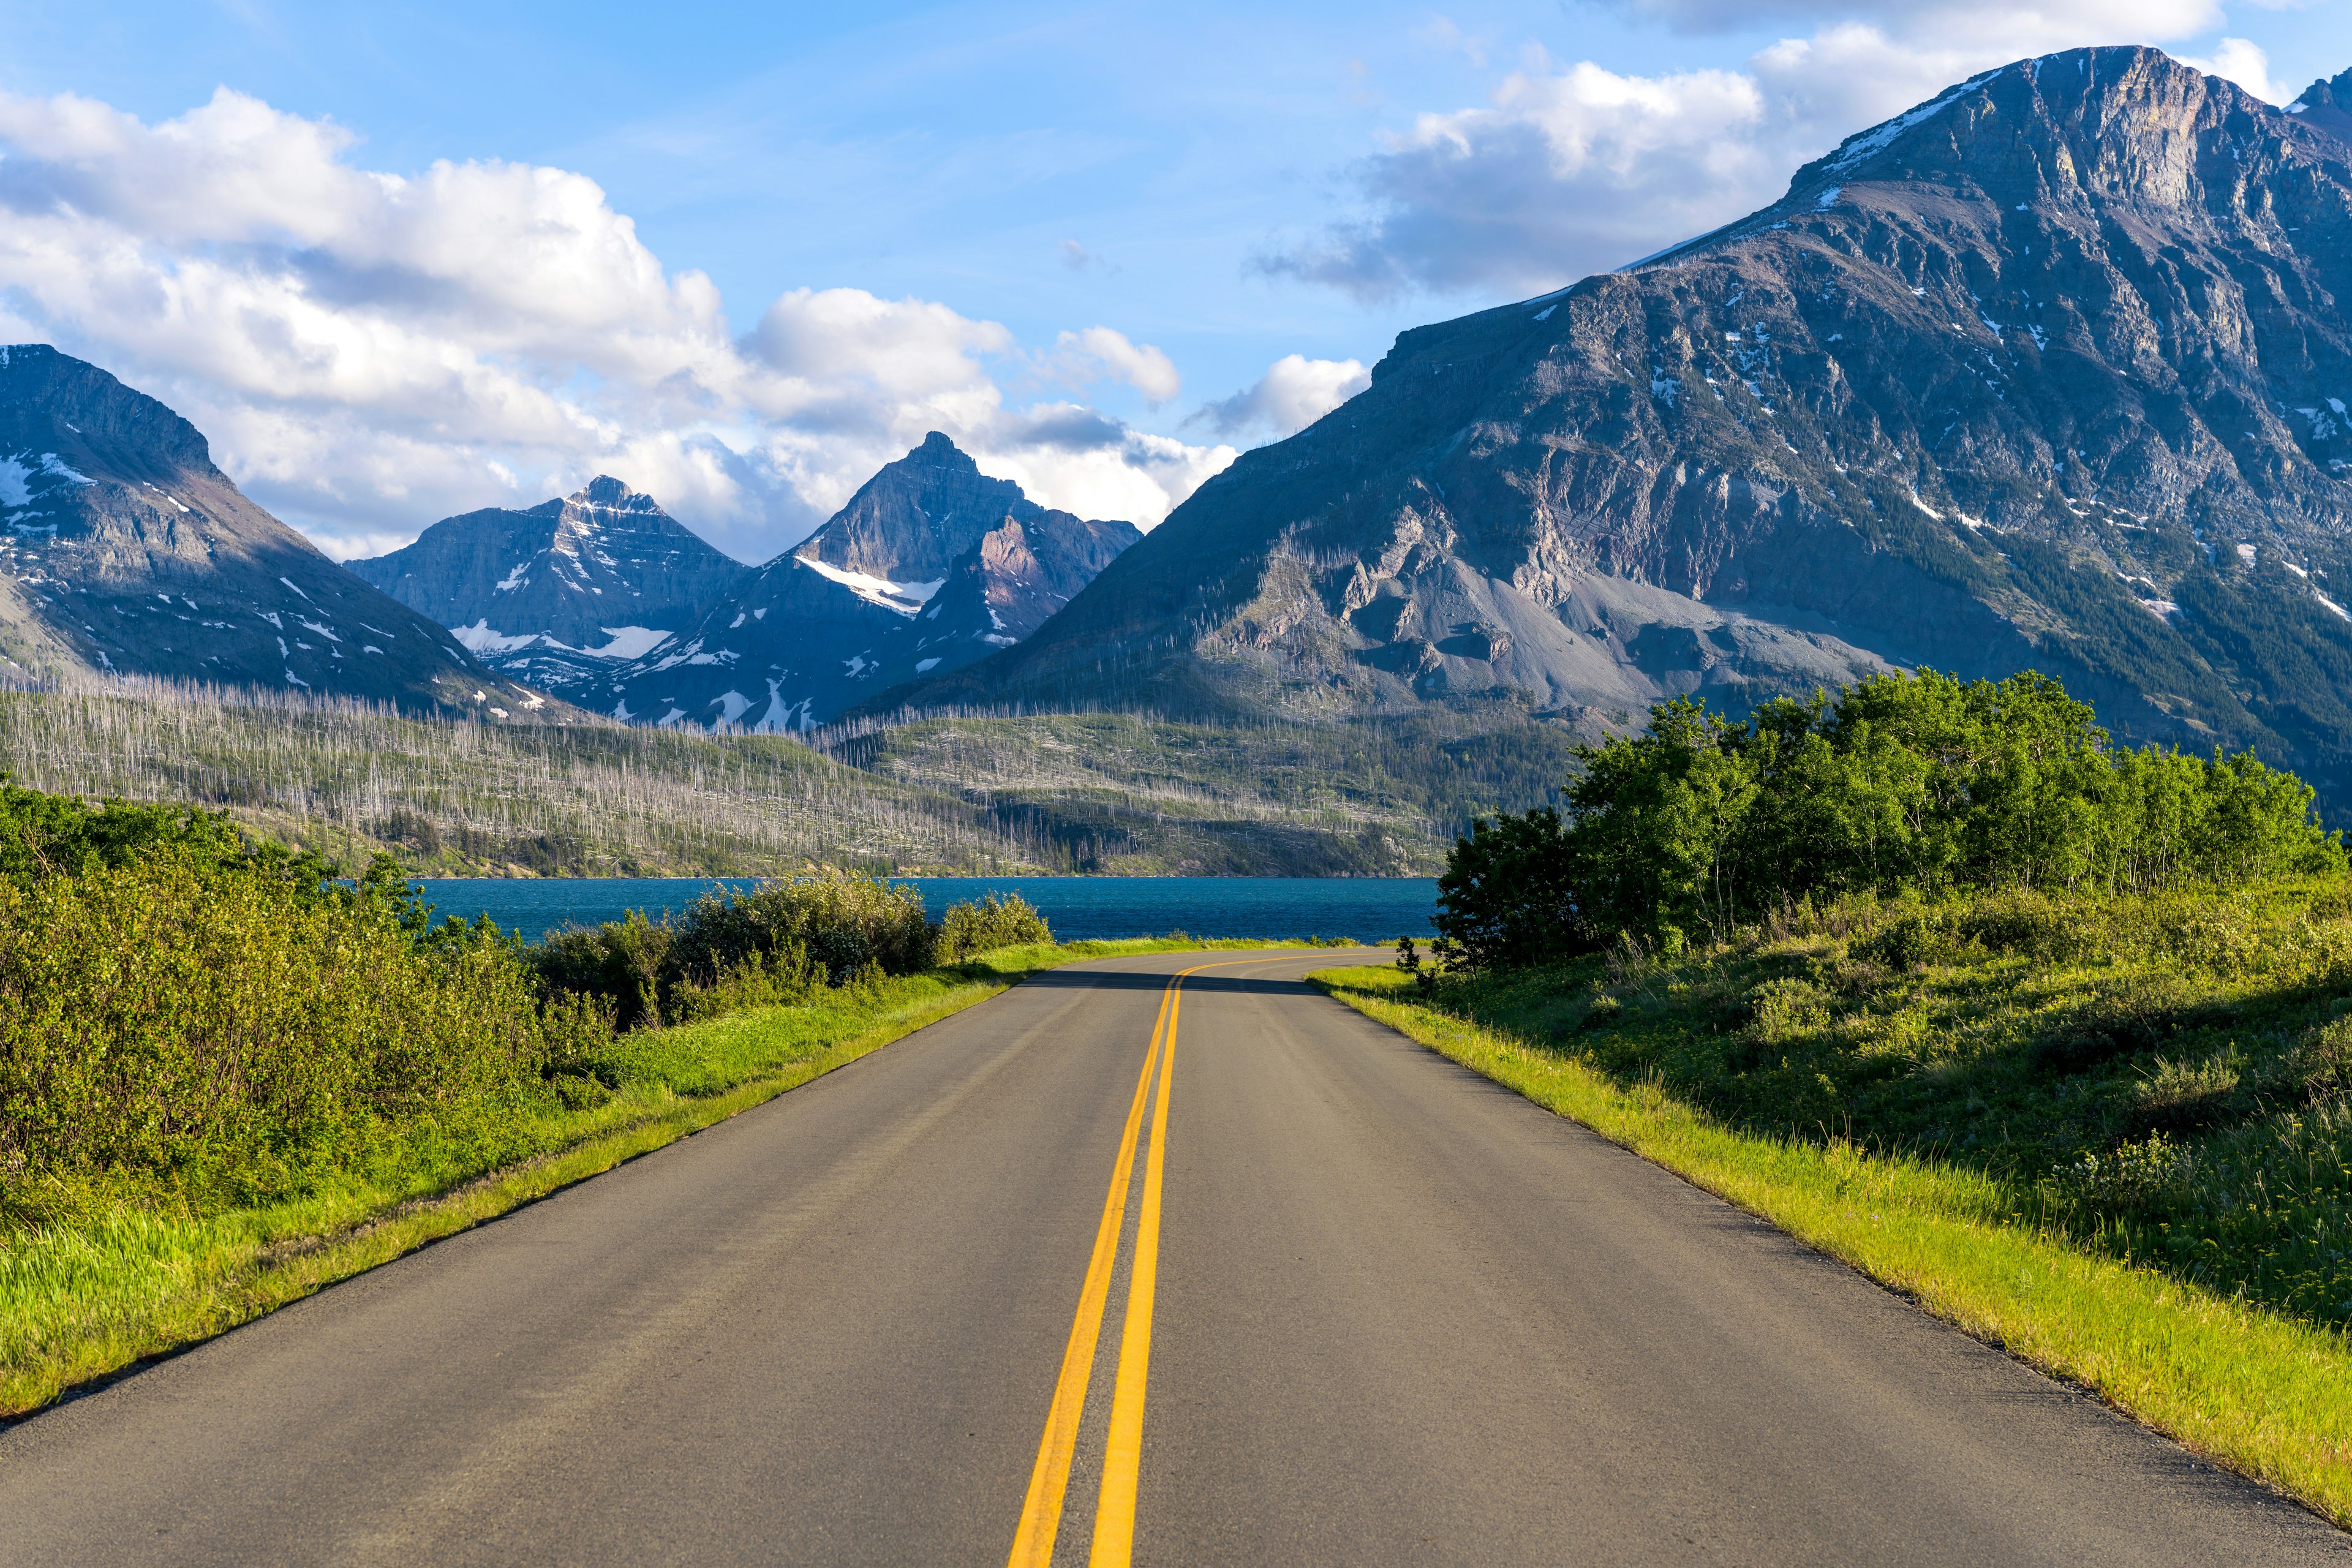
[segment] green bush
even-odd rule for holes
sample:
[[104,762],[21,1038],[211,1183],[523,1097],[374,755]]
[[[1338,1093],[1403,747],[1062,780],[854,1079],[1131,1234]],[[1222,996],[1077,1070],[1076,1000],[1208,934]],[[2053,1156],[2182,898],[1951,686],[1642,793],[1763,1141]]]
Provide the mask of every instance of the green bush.
[[934,937],[919,891],[868,877],[826,875],[766,881],[749,892],[714,891],[690,906],[677,924],[672,961],[681,978],[705,984],[750,960],[772,961],[798,949],[828,984],[841,985],[874,963],[891,975],[919,973],[933,964]]
[[294,1191],[358,1160],[389,1130],[535,1092],[545,1060],[592,1045],[604,1020],[577,1007],[543,1011],[513,945],[488,930],[453,924],[427,937],[415,908],[383,895],[383,881],[327,894],[258,869],[211,863],[178,846],[114,867],[90,858],[79,872],[20,883],[0,879],[0,1224],[25,1220],[42,1192],[110,1185],[178,1191],[193,1202],[254,1201]]
[[113,800],[96,806],[78,797],[65,797],[16,786],[0,772],[0,877],[25,888],[50,876],[72,874],[92,867],[123,868],[145,858],[170,853],[205,869],[241,869],[283,880],[303,893],[315,893],[337,872],[320,856],[248,841],[226,813],[177,805],[135,805]]
[[937,958],[939,963],[950,963],[973,955],[1009,947],[1049,943],[1055,939],[1044,915],[1017,893],[1000,896],[992,891],[978,900],[951,905],[942,918],[937,942]]
[[529,955],[543,988],[552,997],[576,996],[598,998],[612,1013],[616,1028],[627,1029],[662,1022],[664,981],[671,975],[670,954],[675,934],[668,922],[649,923],[640,911],[631,910],[622,921],[551,932]]
[[829,875],[766,882],[749,891],[715,890],[696,900],[676,921],[650,922],[635,910],[619,921],[552,933],[529,954],[546,995],[597,997],[621,1029],[704,1020],[747,1007],[800,1001],[823,986],[845,986],[871,971],[900,976],[932,967],[938,937],[925,918],[920,893],[868,878]]

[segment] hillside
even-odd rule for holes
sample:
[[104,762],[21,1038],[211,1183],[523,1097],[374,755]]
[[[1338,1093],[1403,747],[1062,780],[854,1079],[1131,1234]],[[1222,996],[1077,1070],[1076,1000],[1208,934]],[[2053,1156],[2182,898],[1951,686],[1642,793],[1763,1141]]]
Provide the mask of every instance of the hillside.
[[465,710],[496,719],[543,710],[542,697],[485,668],[443,628],[344,572],[299,534],[247,499],[213,462],[205,437],[170,409],[92,365],[37,344],[0,348],[0,517],[9,531],[0,548],[0,675],[46,677],[115,672],[358,698],[414,710]]
[[1022,720],[936,719],[886,732],[870,725],[811,736],[832,753],[783,736],[702,735],[604,721],[541,726],[402,715],[384,704],[147,681],[104,681],[42,690],[0,689],[0,770],[25,786],[62,794],[225,807],[252,833],[352,863],[383,849],[419,873],[441,875],[747,876],[793,872],[813,862],[903,873],[1072,872],[1140,874],[1380,875],[1432,873],[1468,811],[1525,805],[1558,778],[1565,753],[1555,731],[1534,728],[1504,744],[1431,730],[1232,729],[1105,716]]
[[1436,712],[1345,723],[1213,724],[1116,713],[928,718],[884,725],[850,722],[812,737],[832,755],[883,778],[949,794],[1060,847],[1055,868],[1109,874],[1166,868],[1194,875],[1430,875],[1473,816],[1544,800],[1568,769],[1570,735],[1560,726]]
[[1621,729],[1660,697],[1695,692],[1728,710],[1895,664],[1996,678],[2030,666],[2060,676],[2125,738],[2247,747],[2305,773],[2331,805],[2352,797],[2352,550],[2347,550],[2352,335],[2337,304],[2352,288],[2352,149],[2326,129],[2146,48],[2073,50],[1989,72],[1848,142],[1800,172],[1781,202],[1663,256],[1542,298],[1404,333],[1362,394],[1293,438],[1243,455],[1025,642],[958,675],[889,692],[873,704],[1130,705],[1191,714],[1331,716],[1483,702]]

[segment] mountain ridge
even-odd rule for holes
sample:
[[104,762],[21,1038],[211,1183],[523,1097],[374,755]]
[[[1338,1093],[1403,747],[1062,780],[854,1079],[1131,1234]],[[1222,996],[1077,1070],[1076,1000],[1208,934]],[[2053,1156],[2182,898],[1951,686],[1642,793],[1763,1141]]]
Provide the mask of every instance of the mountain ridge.
[[2352,289],[2352,150],[2328,132],[2149,49],[2068,50],[1974,77],[1805,164],[1779,202],[1641,263],[1531,300],[1402,332],[1362,394],[1286,441],[1243,454],[1028,640],[959,674],[881,693],[868,709],[979,702],[1152,704],[1166,711],[1348,714],[1433,701],[1487,705],[1618,728],[1657,698],[1695,691],[1732,707],[1896,663],[1997,676],[2032,664],[2067,679],[2127,738],[2256,746],[2339,794],[2352,784],[2347,492],[2352,343],[2335,302]]
[[574,492],[526,509],[487,508],[439,520],[400,551],[343,563],[346,569],[443,626],[487,664],[563,696],[593,693],[616,667],[641,655],[751,576],[755,569],[727,556],[622,480],[602,474]]
[[1011,481],[989,478],[945,435],[937,431],[868,479],[824,525],[751,574],[740,588],[709,604],[689,625],[610,678],[614,716],[638,721],[778,731],[807,729],[833,719],[877,689],[939,669],[953,669],[1028,636],[1141,534],[1127,522],[1084,519],[1033,502]]
[[540,693],[498,679],[440,626],[342,571],[305,539],[246,497],[212,460],[206,437],[176,412],[98,367],[42,343],[0,346],[0,672],[28,678],[113,673],[346,694],[422,710],[471,711],[499,719],[546,708]]

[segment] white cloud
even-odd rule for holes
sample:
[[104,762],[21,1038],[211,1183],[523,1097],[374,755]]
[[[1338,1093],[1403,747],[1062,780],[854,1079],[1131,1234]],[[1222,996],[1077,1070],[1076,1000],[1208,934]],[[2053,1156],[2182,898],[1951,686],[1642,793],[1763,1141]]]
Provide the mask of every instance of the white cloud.
[[2183,61],[2205,72],[2231,80],[2257,97],[2275,104],[2287,104],[2300,93],[2301,88],[2276,82],[2271,78],[2267,52],[2251,41],[2241,37],[2223,37],[2210,58],[2182,55]]
[[1150,344],[1137,345],[1113,329],[1097,325],[1080,331],[1063,331],[1058,335],[1054,362],[1065,380],[1079,386],[1106,377],[1134,386],[1154,407],[1173,399],[1181,390],[1181,376],[1167,354]]
[[1311,360],[1294,353],[1274,363],[1257,383],[1230,396],[1206,404],[1185,421],[1186,425],[1205,425],[1220,436],[1235,437],[1255,432],[1278,440],[1304,428],[1370,385],[1370,371],[1360,360]]
[[198,110],[153,126],[88,99],[0,96],[0,340],[48,340],[172,404],[212,437],[217,459],[257,498],[341,553],[382,547],[447,512],[501,501],[530,504],[608,470],[647,490],[724,546],[759,557],[800,536],[880,466],[940,428],[982,460],[1026,467],[1048,505],[1115,498],[1136,522],[1152,524],[1221,462],[1213,447],[1169,452],[1100,416],[1084,459],[1041,458],[1034,413],[1010,405],[1007,387],[1118,381],[1164,402],[1181,384],[1168,356],[1104,326],[1063,334],[1049,351],[1025,352],[1006,329],[928,300],[886,300],[856,289],[795,290],[778,298],[740,340],[706,276],[666,269],[592,180],[562,170],[495,162],[440,163],[410,177],[356,167],[350,132],[223,89]]
[[1322,240],[1267,261],[1268,268],[1340,287],[1367,299],[1387,298],[1412,288],[1546,287],[1658,247],[1653,237],[1697,232],[1754,205],[1750,195],[1769,179],[1779,162],[1756,133],[1765,127],[1768,105],[1753,77],[1707,69],[1654,78],[1622,76],[1584,61],[1559,71],[1519,71],[1504,79],[1489,107],[1420,117],[1410,133],[1359,171],[1363,190],[1379,206],[1378,216],[1328,231]]
[[[1814,30],[1760,49],[1741,70],[1696,70],[1646,77],[1614,73],[1587,60],[1560,68],[1540,55],[1504,78],[1485,106],[1419,116],[1412,128],[1350,172],[1367,206],[1364,215],[1262,257],[1260,267],[1380,300],[1414,289],[1542,292],[1697,236],[1779,198],[1794,169],[1843,140],[1990,66],[2063,48],[2134,39],[2158,43],[2199,36],[2221,21],[2215,0],[2074,0],[2071,3],[1864,0],[1622,0],[1622,8],[1686,32],[1725,30],[1784,20],[1816,23]],[[2260,49],[2232,38],[2203,67],[2276,100]]]

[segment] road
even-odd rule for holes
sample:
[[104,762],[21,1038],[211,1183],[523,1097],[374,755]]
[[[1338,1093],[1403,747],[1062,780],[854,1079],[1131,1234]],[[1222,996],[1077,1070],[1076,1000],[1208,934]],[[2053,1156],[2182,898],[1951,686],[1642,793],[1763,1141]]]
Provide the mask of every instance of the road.
[[0,1434],[0,1562],[14,1563],[1080,1563],[1867,1564],[2343,1563],[2345,1536],[1968,1338],[1733,1208],[1318,995],[1297,978],[1349,955],[1200,953],[1053,971],[753,1111],[338,1287]]

